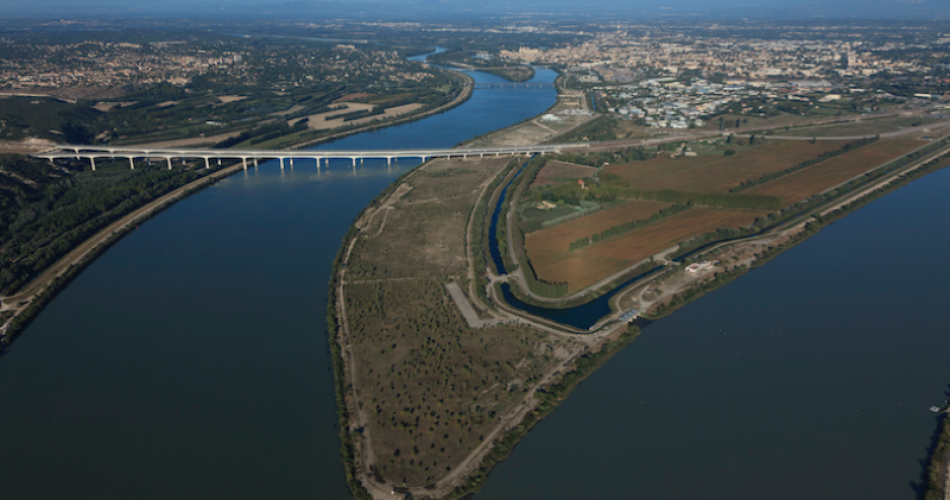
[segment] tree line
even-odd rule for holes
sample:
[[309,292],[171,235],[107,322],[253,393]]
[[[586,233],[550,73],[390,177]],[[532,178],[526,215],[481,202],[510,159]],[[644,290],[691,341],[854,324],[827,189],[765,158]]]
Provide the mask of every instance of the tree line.
[[111,170],[105,162],[96,172],[80,170],[86,167],[77,163],[61,162],[54,166],[45,161],[19,156],[0,157],[0,169],[31,181],[22,182],[13,177],[0,174],[0,241],[4,242],[0,249],[4,264],[0,271],[0,292],[12,294],[79,244],[109,224],[145,204],[214,170],[169,170],[147,167],[130,170],[125,166]]
[[588,237],[581,238],[575,241],[570,243],[569,248],[571,252],[585,247],[626,233],[632,230],[637,229],[692,208],[692,203],[676,204],[666,209],[661,210],[657,213],[646,219],[631,221],[612,227]]
[[844,154],[855,150],[866,145],[876,142],[880,135],[860,140],[845,145],[837,150],[825,152],[815,158],[805,161],[787,169],[777,172],[766,174],[756,179],[746,181],[736,187],[730,189],[730,193],[736,193],[767,182],[803,169],[824,161]]

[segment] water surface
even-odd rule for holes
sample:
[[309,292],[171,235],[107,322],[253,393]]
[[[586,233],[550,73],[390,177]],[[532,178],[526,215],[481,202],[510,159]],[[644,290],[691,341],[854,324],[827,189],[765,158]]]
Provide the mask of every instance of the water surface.
[[[357,213],[397,177],[419,162],[404,158],[389,168],[377,159],[352,169],[349,160],[338,160],[319,173],[312,161],[299,161],[282,172],[275,161],[235,175],[175,205],[143,225],[100,257],[49,305],[0,360],[0,496],[6,499],[314,499],[349,499],[340,458],[330,358],[326,342],[325,307],[330,268],[343,237]],[[555,101],[553,88],[476,90],[472,98],[458,108],[414,123],[353,136],[320,147],[328,149],[443,148],[541,113]],[[554,81],[554,71],[537,72],[538,81]],[[477,81],[498,81],[498,77],[473,72]]]
[[928,406],[941,403],[950,375],[946,355],[950,350],[945,315],[950,270],[941,265],[950,241],[950,171],[944,170],[915,182],[859,210],[763,266],[644,329],[643,334],[587,380],[529,434],[508,459],[496,468],[480,497],[495,500],[531,498],[753,499],[848,499],[913,500],[936,421]]

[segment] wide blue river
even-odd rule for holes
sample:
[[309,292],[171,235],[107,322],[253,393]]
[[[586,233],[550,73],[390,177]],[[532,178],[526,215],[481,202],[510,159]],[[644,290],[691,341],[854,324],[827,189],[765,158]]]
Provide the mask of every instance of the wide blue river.
[[[368,161],[354,171],[345,159],[320,172],[308,161],[281,172],[274,161],[229,178],[177,204],[141,226],[96,261],[50,304],[0,361],[0,499],[347,499],[341,463],[325,324],[327,283],[333,258],[356,213],[417,160],[404,159],[388,168],[383,161]],[[943,357],[950,349],[942,312],[948,274],[942,254],[950,241],[950,173],[941,171],[869,205],[759,269],[644,330],[643,335],[585,382],[494,471],[479,499],[644,498],[913,499],[936,420],[926,407],[941,402],[950,374]],[[354,149],[446,147],[545,111],[555,100],[554,89],[480,89],[461,107],[414,123],[354,136],[321,147]],[[553,72],[540,70],[536,81],[553,81]],[[498,81],[495,76],[473,73],[478,82]]]

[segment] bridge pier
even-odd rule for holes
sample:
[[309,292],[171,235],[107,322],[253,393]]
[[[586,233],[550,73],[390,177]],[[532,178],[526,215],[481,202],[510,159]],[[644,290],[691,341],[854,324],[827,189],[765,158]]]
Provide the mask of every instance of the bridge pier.
[[221,159],[219,156],[217,159],[217,165],[220,166],[221,166],[222,162],[221,163]]
[[356,157],[351,157],[352,162],[352,166],[355,170],[356,164]]
[[258,158],[255,157],[254,160],[254,167],[257,168],[258,166]]
[[94,157],[90,156],[89,158],[90,160],[92,171],[95,171],[96,169],[95,160],[94,162]]
[[246,157],[242,157],[243,167],[244,170],[246,171],[248,167],[247,163],[247,159]]
[[392,162],[392,157],[387,157],[387,166],[390,166]]
[[134,161],[132,156],[128,157],[128,158],[130,165],[130,169],[133,170],[134,170]]
[[284,168],[284,158],[282,157],[280,157],[279,160],[281,170],[285,169]]
[[289,160],[290,167],[293,168],[294,166],[294,160],[295,159],[291,158]]
[[205,167],[206,169],[210,169],[209,157],[204,157]]
[[172,158],[170,157],[166,157],[167,162],[168,170],[172,170]]

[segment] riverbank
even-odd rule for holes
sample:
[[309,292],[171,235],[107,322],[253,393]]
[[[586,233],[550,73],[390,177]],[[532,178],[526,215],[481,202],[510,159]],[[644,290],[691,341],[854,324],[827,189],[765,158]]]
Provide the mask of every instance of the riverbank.
[[[524,430],[524,419],[537,410],[536,392],[557,381],[582,359],[587,346],[564,335],[560,338],[525,323],[496,320],[475,331],[461,326],[454,305],[438,298],[444,296],[439,282],[448,279],[464,282],[474,264],[465,256],[474,213],[491,185],[505,172],[506,159],[470,159],[428,162],[401,177],[361,213],[342,246],[331,283],[333,298],[328,306],[328,325],[330,329],[347,478],[357,497],[384,498],[390,490],[419,497],[458,498],[474,490],[517,437],[510,429]],[[440,398],[430,416],[428,407],[413,424],[398,411],[406,401],[427,401],[434,389]],[[412,380],[418,384],[402,384],[398,395],[375,396],[386,389],[371,375],[392,366],[406,366],[407,357],[412,358],[411,368],[389,369],[387,384]],[[471,360],[481,356],[482,343],[492,358],[514,369],[503,373]],[[426,244],[424,236],[437,228],[442,235],[438,246]],[[458,389],[474,386],[475,400],[452,396]],[[452,330],[478,332],[457,345]],[[531,350],[539,342],[552,351],[539,360]],[[428,445],[426,429],[444,435],[440,443]],[[388,423],[404,421],[398,429],[411,434],[412,442],[399,444],[405,437]],[[456,373],[450,386],[443,385],[442,370]],[[424,262],[403,250],[409,246],[426,256]],[[414,461],[431,465],[435,470],[415,468]],[[443,411],[453,416],[449,423],[439,419]],[[425,366],[445,366],[432,375]],[[408,447],[413,450],[409,460],[402,455]],[[465,361],[465,371],[454,370]],[[461,360],[453,359],[457,347]],[[442,276],[435,281],[426,276]]]
[[242,169],[241,163],[228,167],[224,167],[186,185],[172,191],[144,205],[111,224],[83,242],[23,287],[14,295],[0,297],[0,311],[8,313],[4,324],[0,324],[0,343],[8,347],[38,313],[86,267],[137,225],[147,220],[174,203]]
[[946,411],[942,411],[939,416],[936,441],[932,447],[925,476],[926,481],[923,496],[923,500],[946,500],[950,495],[950,420]]
[[[0,318],[0,343],[8,347],[13,341],[50,300],[89,264],[125,234],[132,224],[141,223],[175,202],[225,176],[236,172],[241,168],[240,164],[215,171],[203,178],[163,195],[158,199],[141,207],[82,242],[14,294],[9,296],[0,296],[0,312],[6,313]],[[464,83],[458,96],[450,102],[431,110],[414,113],[380,123],[373,123],[311,141],[305,141],[292,146],[296,148],[338,140],[349,136],[412,122],[450,110],[465,103],[472,96],[474,89],[474,78],[456,71],[451,72]]]

